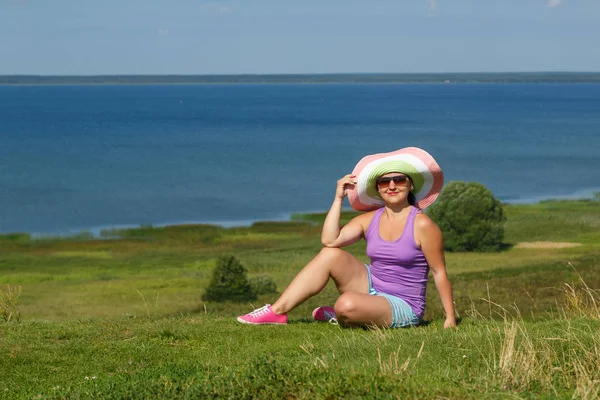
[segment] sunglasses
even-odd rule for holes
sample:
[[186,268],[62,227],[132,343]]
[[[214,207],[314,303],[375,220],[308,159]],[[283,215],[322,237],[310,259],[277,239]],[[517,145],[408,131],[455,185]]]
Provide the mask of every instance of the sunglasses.
[[396,176],[386,177],[382,177],[380,178],[376,181],[378,189],[387,189],[392,181],[393,181],[396,186],[406,186],[408,183],[410,178],[408,176],[404,175],[398,175]]

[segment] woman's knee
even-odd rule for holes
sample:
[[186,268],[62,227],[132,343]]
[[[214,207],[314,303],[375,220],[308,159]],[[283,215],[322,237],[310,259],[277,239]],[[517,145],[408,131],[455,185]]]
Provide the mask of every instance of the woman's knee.
[[345,250],[338,248],[331,248],[325,247],[319,252],[319,257],[325,258],[329,261],[333,261],[334,260],[343,258],[347,256],[348,254]]
[[334,306],[335,311],[337,319],[347,320],[351,320],[355,315],[360,306],[360,301],[359,297],[357,293],[351,292],[346,292],[341,295],[337,300]]
[[315,259],[318,262],[323,265],[325,265],[332,275],[336,275],[335,271],[337,270],[339,266],[347,265],[347,258],[349,253],[344,250],[337,248],[323,248]]

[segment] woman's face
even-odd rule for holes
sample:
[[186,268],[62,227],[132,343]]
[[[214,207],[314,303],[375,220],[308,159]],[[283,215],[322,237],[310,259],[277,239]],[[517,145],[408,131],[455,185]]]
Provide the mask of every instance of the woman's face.
[[384,201],[393,203],[405,201],[408,197],[409,192],[414,188],[411,179],[406,174],[399,172],[392,172],[381,176],[377,180],[377,188],[381,196]]

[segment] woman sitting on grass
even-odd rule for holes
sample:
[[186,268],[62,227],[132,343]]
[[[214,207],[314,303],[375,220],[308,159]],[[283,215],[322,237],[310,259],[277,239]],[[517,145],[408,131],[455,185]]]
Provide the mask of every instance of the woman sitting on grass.
[[[239,317],[238,322],[249,324],[287,324],[287,313],[324,289],[331,277],[341,294],[333,306],[321,306],[313,311],[314,319],[320,321],[336,320],[344,327],[362,326],[403,327],[418,325],[422,320],[425,308],[428,274],[430,267],[446,314],[444,328],[456,326],[451,286],[446,273],[442,234],[436,224],[420,211],[435,201],[443,184],[443,174],[435,160],[424,150],[412,147],[393,152],[371,155],[362,159],[351,173],[338,180],[334,201],[324,221],[321,238],[324,247],[318,255],[300,271],[276,302]],[[367,255],[372,262],[367,266],[342,248],[357,242],[362,238],[367,241]],[[340,229],[340,219],[343,201],[347,194],[353,209],[367,212],[356,217]]]

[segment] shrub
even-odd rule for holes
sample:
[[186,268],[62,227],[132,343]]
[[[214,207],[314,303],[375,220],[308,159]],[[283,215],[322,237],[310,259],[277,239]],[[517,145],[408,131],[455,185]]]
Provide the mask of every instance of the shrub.
[[444,235],[444,249],[450,251],[496,251],[500,250],[504,236],[504,227],[505,217],[499,200],[494,197],[491,191],[481,184],[476,182],[468,182],[452,181],[445,186],[436,202],[428,209],[428,215],[438,224]]
[[258,276],[252,277],[249,281],[253,291],[258,295],[276,293],[277,289],[274,279],[267,275],[260,275]]
[[217,259],[217,263],[210,282],[201,300],[221,302],[227,301],[242,302],[254,300],[257,298],[251,287],[246,275],[247,271],[245,267],[233,256],[222,256]]

